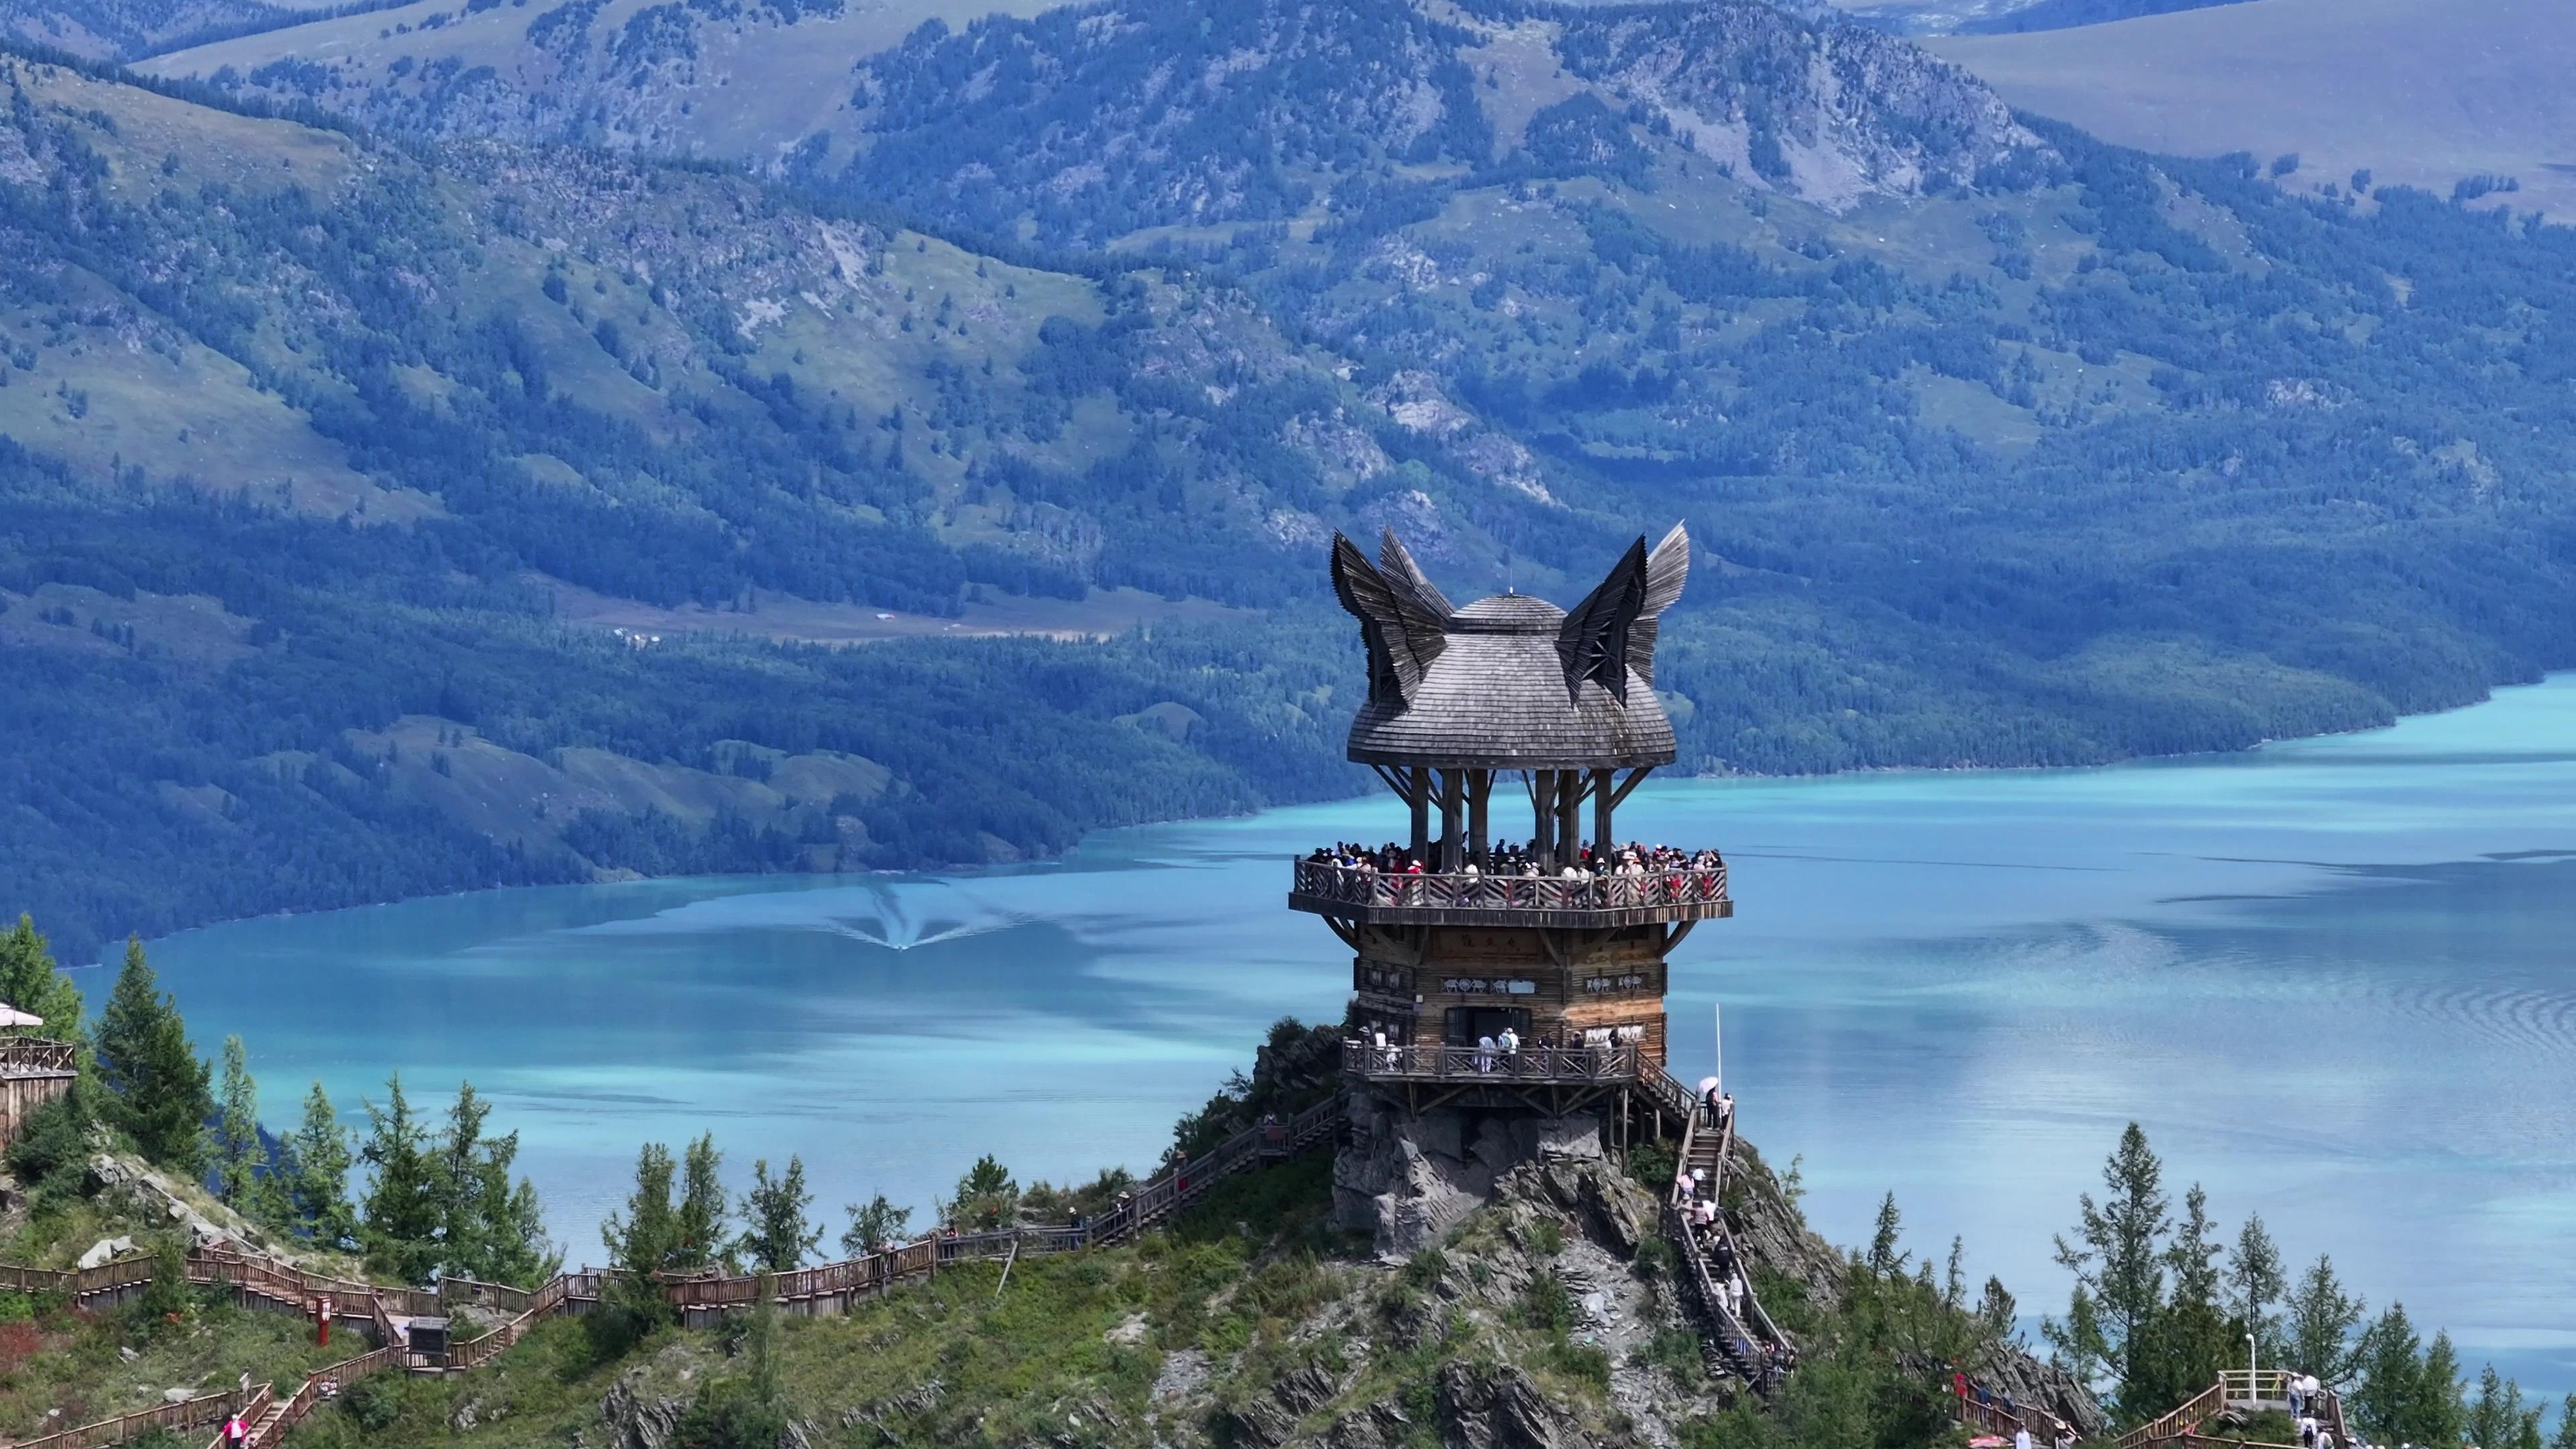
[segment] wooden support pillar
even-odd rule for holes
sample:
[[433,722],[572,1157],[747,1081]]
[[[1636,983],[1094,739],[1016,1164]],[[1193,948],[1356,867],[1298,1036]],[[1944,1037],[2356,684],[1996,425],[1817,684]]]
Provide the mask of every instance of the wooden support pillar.
[[1407,795],[1410,812],[1410,853],[1413,859],[1422,860],[1427,853],[1430,841],[1429,817],[1431,773],[1428,767],[1412,767],[1406,773]]
[[1557,814],[1555,800],[1557,773],[1553,771],[1534,771],[1531,777],[1531,788],[1534,804],[1534,823],[1531,853],[1543,868],[1556,862],[1555,846]]
[[1614,819],[1614,798],[1612,788],[1612,771],[1608,769],[1597,769],[1591,772],[1591,785],[1594,808],[1594,835],[1596,855],[1606,856],[1615,844]]
[[1583,790],[1583,773],[1575,770],[1558,771],[1557,798],[1557,829],[1559,853],[1562,865],[1579,864],[1581,841],[1580,808]]
[[1490,869],[1492,860],[1488,810],[1494,772],[1490,770],[1467,771],[1468,838],[1471,857],[1481,869]]
[[1442,827],[1437,869],[1442,872],[1457,872],[1462,866],[1462,816],[1464,771],[1455,769],[1441,771],[1440,792],[1440,808]]

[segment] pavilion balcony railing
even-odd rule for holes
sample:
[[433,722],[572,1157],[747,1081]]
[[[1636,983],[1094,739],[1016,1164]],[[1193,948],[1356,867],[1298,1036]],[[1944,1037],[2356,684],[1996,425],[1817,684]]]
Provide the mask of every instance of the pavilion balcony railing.
[[0,1036],[0,1074],[51,1073],[69,1072],[75,1069],[75,1047],[70,1043],[40,1038],[17,1036]]
[[1637,1079],[1643,1064],[1639,1047],[1635,1042],[1608,1046],[1535,1047],[1524,1044],[1515,1051],[1431,1044],[1380,1047],[1368,1042],[1347,1039],[1342,1047],[1345,1072],[1372,1081],[1407,1081],[1526,1083],[1581,1083],[1624,1082]]
[[1421,908],[1426,910],[1568,912],[1716,906],[1728,901],[1727,867],[1656,867],[1641,874],[1574,877],[1496,873],[1395,873],[1304,858],[1295,862],[1293,893],[1321,902],[1369,908]]

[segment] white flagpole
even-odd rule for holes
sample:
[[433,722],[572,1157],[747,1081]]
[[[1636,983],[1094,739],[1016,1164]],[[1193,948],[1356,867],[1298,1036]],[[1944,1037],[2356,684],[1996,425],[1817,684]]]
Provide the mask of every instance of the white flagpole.
[[1722,1003],[1712,1002],[1713,1034],[1716,1070],[1713,1074],[1719,1078],[1723,1091],[1723,1050]]

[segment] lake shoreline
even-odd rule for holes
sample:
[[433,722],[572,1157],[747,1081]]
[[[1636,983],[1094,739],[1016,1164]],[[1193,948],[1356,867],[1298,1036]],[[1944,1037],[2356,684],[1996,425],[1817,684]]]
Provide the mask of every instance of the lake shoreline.
[[[1660,783],[1692,781],[1805,781],[1892,776],[1979,774],[2017,775],[2098,770],[2165,762],[2182,763],[2244,757],[2278,745],[2353,737],[2492,703],[2497,691],[2533,687],[2576,670],[2545,670],[2536,678],[2490,683],[2479,698],[2351,729],[2265,739],[2234,749],[2126,756],[2074,765],[1897,765],[1797,773],[1731,772],[1693,775],[1658,775]],[[474,896],[493,891],[558,889],[692,879],[687,875],[652,875],[617,867],[583,879],[480,886],[456,891],[394,896],[302,910],[286,909],[205,919],[173,926],[164,936],[248,921],[284,920]],[[1350,794],[1324,800],[1272,804],[1237,814],[1168,817],[1088,830],[1062,851],[1009,862],[925,862],[931,872],[946,875],[1000,875],[1061,865],[1097,837],[1117,831],[1246,820],[1273,810],[1371,799],[1378,791],[1366,785]],[[828,873],[832,879],[908,878],[925,873],[919,869],[876,869]],[[121,958],[121,948],[104,949],[98,960],[65,966],[66,971],[85,972],[112,966]],[[813,872],[779,871],[742,873],[745,880],[809,878]]]

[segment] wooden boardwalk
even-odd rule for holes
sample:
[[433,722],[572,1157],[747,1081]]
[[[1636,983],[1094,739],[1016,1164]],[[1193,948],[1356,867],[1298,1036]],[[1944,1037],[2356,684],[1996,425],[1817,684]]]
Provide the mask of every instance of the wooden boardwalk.
[[[230,1287],[244,1303],[309,1316],[322,1298],[374,1339],[370,1350],[311,1373],[293,1394],[278,1398],[269,1386],[208,1394],[16,1442],[14,1449],[102,1449],[157,1429],[183,1432],[221,1425],[237,1411],[249,1422],[253,1445],[272,1445],[348,1384],[385,1370],[430,1374],[469,1370],[490,1362],[545,1317],[594,1309],[605,1273],[590,1267],[558,1274],[536,1290],[450,1278],[434,1290],[383,1286],[317,1274],[262,1255],[200,1250],[185,1259],[191,1285]],[[904,1282],[933,1277],[941,1268],[971,1261],[1070,1251],[1125,1242],[1199,1200],[1220,1181],[1335,1140],[1344,1110],[1338,1095],[1286,1120],[1259,1124],[1143,1183],[1087,1225],[929,1236],[856,1259],[778,1274],[692,1276],[662,1280],[661,1290],[687,1323],[702,1324],[768,1300],[788,1312],[831,1315]],[[135,1255],[83,1270],[54,1270],[0,1265],[0,1289],[59,1296],[89,1308],[122,1301],[153,1282],[153,1259]],[[412,1317],[449,1317],[466,1304],[509,1316],[502,1324],[437,1356],[411,1350],[402,1326]]]
[[[248,1421],[253,1445],[273,1445],[340,1390],[374,1373],[457,1373],[487,1364],[547,1317],[595,1309],[606,1273],[590,1267],[559,1273],[535,1291],[450,1277],[433,1290],[375,1285],[313,1273],[271,1257],[202,1250],[187,1256],[187,1279],[197,1286],[229,1286],[244,1303],[308,1316],[323,1297],[374,1340],[371,1349],[310,1374],[293,1393],[280,1397],[267,1386],[210,1394],[20,1441],[14,1449],[102,1449],[158,1428],[184,1432],[222,1425],[236,1411]],[[1226,1179],[1336,1141],[1346,1110],[1338,1094],[1284,1121],[1265,1121],[1147,1180],[1088,1223],[930,1236],[841,1262],[775,1274],[689,1276],[660,1280],[661,1290],[686,1323],[702,1325],[765,1301],[794,1314],[828,1315],[956,1264],[1121,1244],[1172,1218]],[[1765,1395],[1774,1393],[1796,1360],[1796,1347],[1761,1308],[1747,1278],[1740,1311],[1729,1311],[1718,1288],[1722,1274],[1745,1262],[1722,1215],[1712,1231],[1685,1223],[1678,1201],[1667,1201],[1661,1218],[1700,1325],[1704,1358],[1712,1372],[1741,1377]],[[1731,1123],[1721,1129],[1682,1083],[1630,1053],[1626,1084],[1652,1109],[1683,1125],[1683,1161],[1701,1168],[1709,1192],[1720,1193],[1733,1145]],[[121,1301],[152,1282],[152,1259],[140,1255],[77,1271],[0,1266],[0,1288],[63,1297],[88,1307]],[[402,1327],[411,1317],[450,1317],[468,1305],[507,1316],[502,1324],[436,1355],[412,1351]]]

